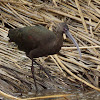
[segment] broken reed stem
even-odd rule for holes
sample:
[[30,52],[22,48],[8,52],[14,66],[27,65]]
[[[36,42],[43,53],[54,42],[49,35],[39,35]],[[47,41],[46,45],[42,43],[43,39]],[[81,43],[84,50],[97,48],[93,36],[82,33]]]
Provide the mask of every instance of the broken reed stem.
[[55,98],[59,98],[64,97],[62,98],[72,95],[70,94],[64,94],[60,95],[55,95],[43,96],[31,98],[20,99],[23,100],[37,100],[40,99],[38,100],[42,99],[40,100],[44,99]]
[[50,56],[54,62],[58,67],[60,71],[65,75],[63,76],[66,76],[61,68],[57,62],[54,58],[54,57],[50,55]]
[[0,90],[0,95],[1,95],[6,98],[12,100],[10,99],[15,100],[23,100],[20,98],[18,98],[11,95],[5,93]]
[[12,100],[36,100],[40,99],[38,100],[43,99],[55,98],[59,98],[64,97],[62,98],[69,96],[71,96],[71,94],[65,94],[59,95],[55,95],[43,96],[30,98],[20,99],[22,98],[15,97],[11,95],[5,93],[0,90],[0,95],[1,95],[6,98]]
[[[100,46],[88,46],[86,47],[78,47],[81,49],[89,49],[96,48],[100,48]],[[67,50],[76,50],[78,48],[76,47],[62,47],[62,49]]]
[[100,19],[97,25],[96,25],[94,29],[95,31],[95,33],[100,26]]
[[79,4],[78,0],[75,0],[79,13],[84,27],[87,34],[88,34],[88,32],[86,24],[82,13],[81,8]]

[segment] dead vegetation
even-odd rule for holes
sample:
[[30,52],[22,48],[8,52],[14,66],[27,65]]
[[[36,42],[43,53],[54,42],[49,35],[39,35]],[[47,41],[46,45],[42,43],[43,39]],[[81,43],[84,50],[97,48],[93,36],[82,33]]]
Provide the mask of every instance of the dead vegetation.
[[[82,58],[80,59],[79,55],[76,49],[73,44],[69,39],[64,36],[64,44],[61,50],[59,55],[54,55],[47,57],[40,58],[36,59],[40,64],[44,63],[43,67],[50,71],[51,76],[57,77],[56,81],[62,84],[63,84],[62,78],[65,78],[77,84],[79,83],[79,84],[83,83],[92,88],[98,91],[100,91],[100,87],[99,89],[100,83],[100,0],[43,0],[46,2],[44,2],[40,0],[0,0],[0,90],[1,90],[10,94],[12,94],[12,90],[14,92],[20,91],[21,93],[22,91],[26,92],[30,91],[33,84],[34,84],[31,75],[30,69],[31,61],[25,56],[24,52],[18,50],[14,44],[9,44],[8,41],[9,40],[7,36],[8,34],[8,30],[11,28],[16,28],[20,27],[31,26],[35,24],[39,24],[43,25],[52,30],[52,27],[53,23],[59,23],[63,21],[66,21],[69,27],[71,34],[74,36],[78,43],[82,52]],[[43,84],[42,82],[42,78],[37,75],[38,82],[43,85],[44,84],[44,82],[47,87],[52,87],[51,83],[53,82],[48,83],[45,79]],[[38,73],[39,68],[37,66],[36,68],[36,74],[39,74]]]

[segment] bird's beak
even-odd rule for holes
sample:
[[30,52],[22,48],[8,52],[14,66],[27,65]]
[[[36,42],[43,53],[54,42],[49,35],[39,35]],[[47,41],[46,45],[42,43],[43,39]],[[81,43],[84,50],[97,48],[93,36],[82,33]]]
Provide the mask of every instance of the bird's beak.
[[70,30],[65,28],[64,30],[65,34],[69,37],[77,48],[77,49],[79,53],[81,59],[81,51],[78,44],[77,43],[75,39],[71,34],[69,31]]

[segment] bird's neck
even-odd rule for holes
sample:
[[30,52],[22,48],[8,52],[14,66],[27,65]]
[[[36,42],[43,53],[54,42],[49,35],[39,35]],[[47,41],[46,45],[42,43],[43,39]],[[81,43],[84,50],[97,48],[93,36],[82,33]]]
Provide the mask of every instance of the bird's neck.
[[56,32],[56,36],[58,39],[62,39],[63,37],[63,32],[58,31]]

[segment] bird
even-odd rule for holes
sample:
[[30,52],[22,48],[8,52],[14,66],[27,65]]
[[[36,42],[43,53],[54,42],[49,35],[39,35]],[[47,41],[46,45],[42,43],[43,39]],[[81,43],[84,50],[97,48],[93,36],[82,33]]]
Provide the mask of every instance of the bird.
[[18,49],[25,52],[27,57],[28,57],[32,60],[32,64],[31,68],[32,76],[34,80],[34,83],[37,91],[37,87],[36,80],[34,73],[34,67],[33,62],[35,61],[34,58],[36,58],[50,55],[57,54],[60,50],[63,45],[63,35],[65,32],[65,35],[69,37],[75,45],[76,46],[80,56],[81,58],[81,50],[80,50],[78,45],[76,41],[69,31],[68,25],[64,22],[60,23],[57,23],[54,28],[54,31],[51,31],[42,25],[36,24],[38,25],[32,26],[27,26],[22,28],[10,29],[8,33],[8,37],[10,38],[9,42],[14,42],[18,45]]

